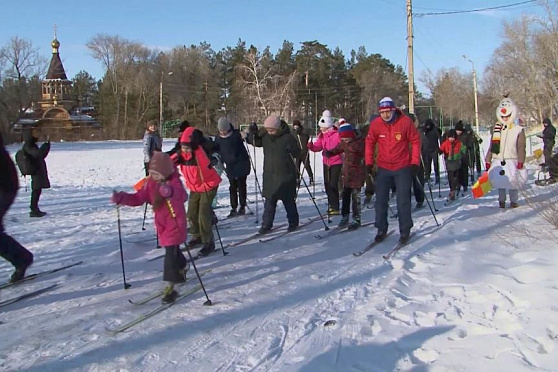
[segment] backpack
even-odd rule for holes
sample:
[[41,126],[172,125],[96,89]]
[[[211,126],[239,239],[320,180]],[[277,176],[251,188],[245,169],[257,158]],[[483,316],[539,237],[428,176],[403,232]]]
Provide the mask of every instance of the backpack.
[[37,170],[35,164],[33,164],[32,159],[22,148],[16,152],[15,159],[17,165],[19,169],[22,176],[32,176],[36,174]]

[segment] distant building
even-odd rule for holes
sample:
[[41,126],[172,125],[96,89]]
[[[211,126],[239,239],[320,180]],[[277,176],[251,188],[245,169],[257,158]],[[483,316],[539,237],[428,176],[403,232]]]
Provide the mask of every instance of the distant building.
[[27,109],[12,126],[13,132],[18,133],[28,128],[37,128],[54,139],[63,139],[67,140],[88,139],[101,136],[102,125],[90,114],[95,112],[95,108],[90,106],[82,107],[72,100],[70,93],[73,82],[67,78],[59,53],[60,43],[55,36],[51,44],[52,48],[52,56],[46,77],[41,84],[41,101],[33,104],[31,108]]

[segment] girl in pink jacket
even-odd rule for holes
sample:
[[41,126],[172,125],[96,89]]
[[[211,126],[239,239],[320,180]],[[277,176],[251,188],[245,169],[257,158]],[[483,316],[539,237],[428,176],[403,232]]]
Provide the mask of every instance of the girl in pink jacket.
[[174,289],[174,284],[184,282],[187,268],[187,261],[179,248],[180,244],[185,243],[187,235],[187,221],[184,205],[188,197],[173,163],[168,154],[161,152],[154,152],[149,164],[149,175],[145,184],[136,194],[130,194],[123,192],[114,192],[111,201],[118,205],[138,206],[148,203],[153,206],[155,225],[160,244],[165,248],[164,269],[163,280],[169,283],[163,293],[162,301],[166,303],[173,302],[178,294]]
[[325,187],[328,198],[328,215],[339,215],[339,184],[342,167],[343,159],[341,154],[335,154],[331,152],[340,142],[340,138],[337,130],[333,124],[333,119],[329,110],[324,110],[322,117],[318,123],[321,133],[319,134],[315,143],[308,142],[307,146],[309,150],[315,152],[322,151],[323,165],[323,174]]

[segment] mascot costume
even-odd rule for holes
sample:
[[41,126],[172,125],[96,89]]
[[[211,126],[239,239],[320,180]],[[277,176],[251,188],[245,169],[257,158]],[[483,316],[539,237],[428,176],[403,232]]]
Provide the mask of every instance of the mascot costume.
[[510,98],[504,98],[498,106],[496,113],[498,121],[494,126],[490,144],[490,148],[486,156],[486,167],[488,171],[489,181],[493,188],[498,189],[499,197],[499,204],[500,208],[505,208],[506,198],[506,190],[509,190],[510,200],[510,207],[514,208],[518,206],[519,190],[523,187],[527,180],[527,172],[524,166],[526,154],[526,139],[523,127],[519,125],[518,112],[518,108]]

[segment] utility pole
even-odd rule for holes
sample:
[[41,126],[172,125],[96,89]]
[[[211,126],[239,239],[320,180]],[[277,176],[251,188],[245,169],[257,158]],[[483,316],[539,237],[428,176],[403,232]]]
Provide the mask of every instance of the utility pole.
[[476,131],[478,135],[479,133],[479,121],[478,100],[477,79],[476,70],[473,62],[464,55],[462,57],[466,60],[471,63],[472,67],[473,77],[474,101],[475,113],[475,117]]
[[161,72],[160,88],[159,101],[159,134],[162,138],[163,134],[162,132],[163,114],[163,72]]
[[412,12],[412,0],[406,0],[407,14],[407,40],[408,44],[407,55],[408,64],[409,96],[409,113],[414,115],[414,99],[415,95],[414,90],[414,72],[413,49],[413,35]]
[[[164,72],[162,71],[161,73],[159,99],[159,134],[162,138],[163,136],[162,130],[163,128],[163,84]],[[167,73],[167,75],[172,75],[173,73],[172,71]]]

